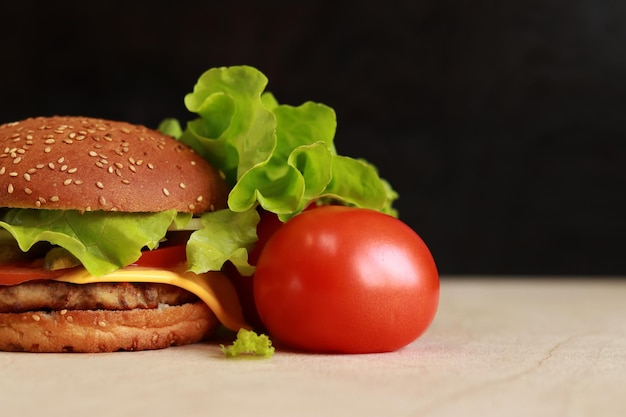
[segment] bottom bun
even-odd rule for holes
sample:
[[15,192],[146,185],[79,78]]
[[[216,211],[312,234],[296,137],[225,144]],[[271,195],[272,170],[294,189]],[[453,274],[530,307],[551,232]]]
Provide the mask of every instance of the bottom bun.
[[203,301],[175,306],[162,306],[156,309],[110,310],[67,310],[47,312],[5,313],[0,314],[0,351],[43,352],[110,352],[122,350],[133,351],[161,349],[174,345],[183,345],[198,342],[210,336],[220,323]]

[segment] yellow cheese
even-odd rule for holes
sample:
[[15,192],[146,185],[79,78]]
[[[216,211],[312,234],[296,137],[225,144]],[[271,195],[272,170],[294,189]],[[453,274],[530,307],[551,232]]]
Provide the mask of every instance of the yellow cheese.
[[233,331],[237,331],[241,328],[250,329],[244,319],[236,291],[229,279],[222,272],[210,272],[202,274],[197,274],[180,269],[157,269],[131,266],[103,276],[95,277],[83,268],[79,268],[63,276],[56,278],[56,280],[70,283],[81,284],[104,282],[126,282],[159,283],[177,286],[195,294],[206,303],[223,325]]

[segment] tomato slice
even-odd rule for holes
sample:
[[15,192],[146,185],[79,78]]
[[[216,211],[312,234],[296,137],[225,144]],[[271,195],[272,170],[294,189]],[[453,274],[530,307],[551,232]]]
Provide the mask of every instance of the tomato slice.
[[142,256],[135,262],[131,265],[137,266],[157,268],[164,268],[173,267],[178,265],[186,260],[186,244],[179,244],[177,245],[167,246],[152,250],[142,252]]
[[[67,273],[67,269],[54,270],[54,271],[47,270],[38,264],[18,263],[20,264],[0,265],[0,285],[15,285],[29,281],[43,279],[52,279],[57,278]],[[143,252],[141,257],[131,265],[138,266],[156,268],[164,268],[173,267],[178,265],[186,260],[186,245],[183,244],[164,247],[150,251]]]
[[4,265],[0,266],[0,285],[16,285],[24,282],[41,279],[54,279],[68,272],[66,270],[55,270],[53,271],[47,270],[41,267],[34,267],[23,264],[15,264],[11,265]]

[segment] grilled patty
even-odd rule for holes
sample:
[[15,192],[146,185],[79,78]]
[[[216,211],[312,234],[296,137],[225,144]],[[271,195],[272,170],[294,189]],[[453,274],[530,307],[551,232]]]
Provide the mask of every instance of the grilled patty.
[[146,309],[159,307],[159,304],[176,305],[197,301],[197,296],[181,288],[165,284],[143,283],[108,283],[76,284],[57,281],[43,280],[41,281],[31,281],[11,286],[0,286],[0,313],[17,313],[30,311],[51,310],[130,310],[138,308]]

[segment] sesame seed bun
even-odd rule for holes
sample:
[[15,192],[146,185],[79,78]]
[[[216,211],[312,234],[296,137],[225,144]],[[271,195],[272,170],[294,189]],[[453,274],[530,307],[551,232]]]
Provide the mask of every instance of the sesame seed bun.
[[102,310],[65,310],[48,312],[42,311],[22,313],[0,313],[0,351],[41,352],[76,352],[87,353],[160,349],[175,345],[183,345],[197,342],[212,334],[219,325],[218,321],[203,301],[153,309],[139,309],[114,311]]
[[145,127],[122,122],[82,117],[39,117],[0,125],[0,192],[3,196],[1,206],[15,208],[29,208],[89,211],[96,210],[131,212],[157,212],[172,209],[182,212],[200,213],[225,207],[228,189],[218,171],[192,150],[171,137]]

